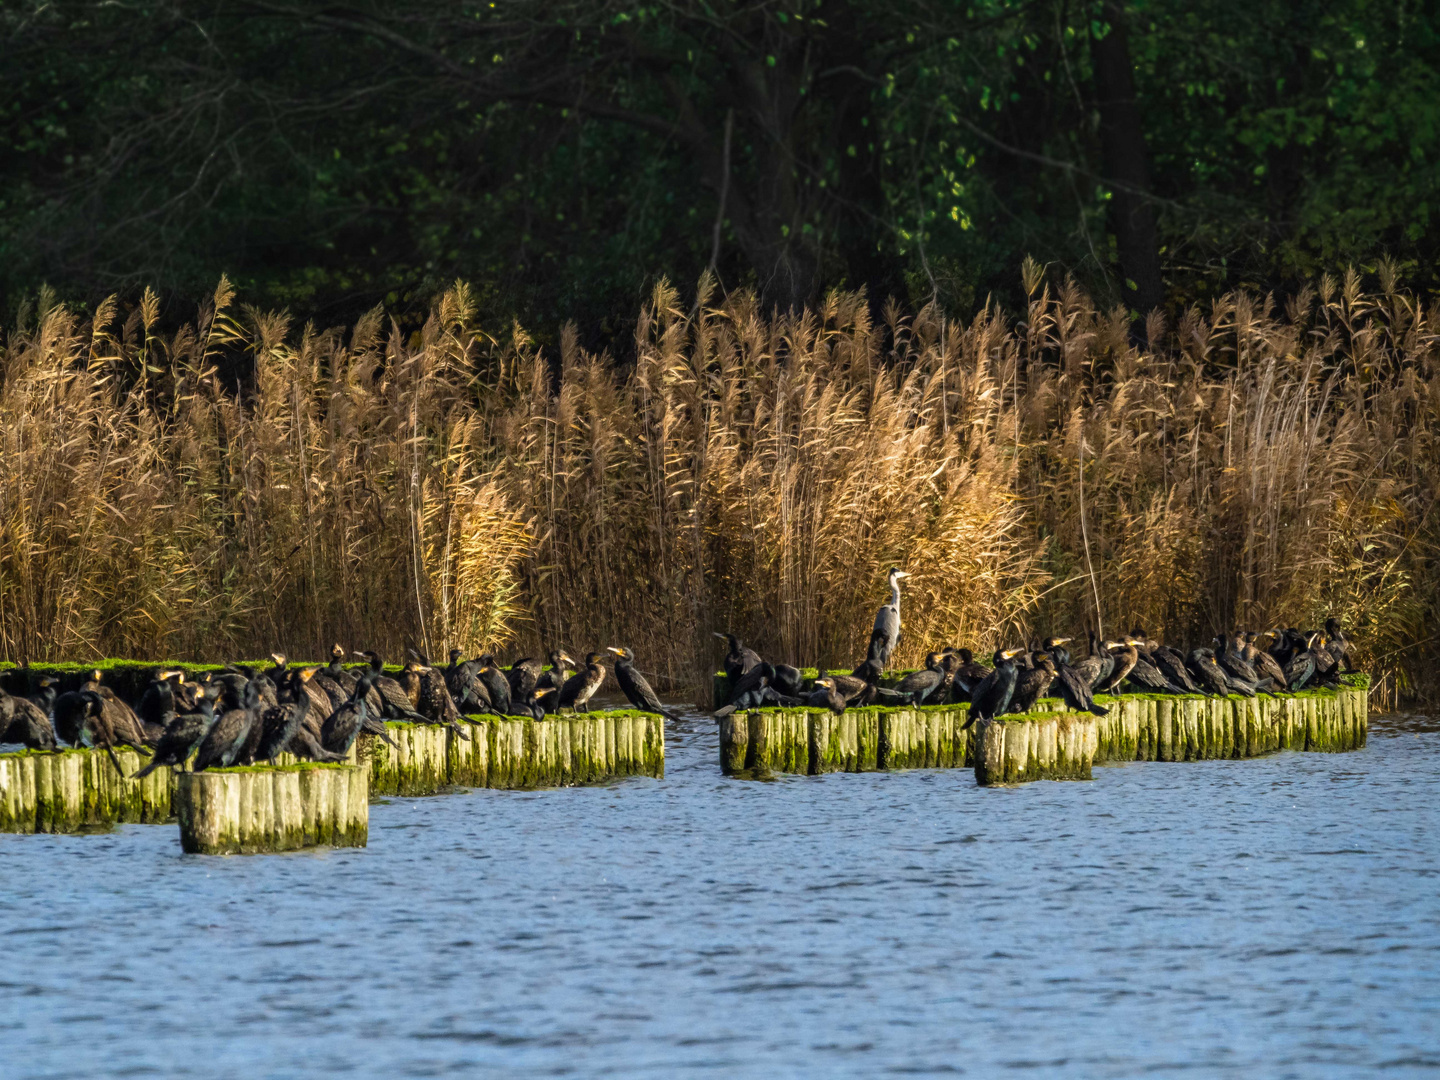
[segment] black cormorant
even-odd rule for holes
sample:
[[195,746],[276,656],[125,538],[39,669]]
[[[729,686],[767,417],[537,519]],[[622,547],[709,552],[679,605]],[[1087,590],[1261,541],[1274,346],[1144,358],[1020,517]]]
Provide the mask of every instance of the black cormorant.
[[971,650],[963,647],[956,650],[957,664],[952,671],[951,699],[956,702],[969,702],[976,688],[991,674],[991,670],[975,661]]
[[1311,633],[1303,642],[1303,647],[1292,652],[1288,662],[1283,666],[1287,690],[1298,691],[1312,681],[1317,671],[1316,655],[1311,649],[1319,635]]
[[[1187,659],[1187,666],[1198,685],[1208,693],[1225,697],[1233,692],[1245,693],[1243,690],[1237,690],[1228,674],[1220,667],[1215,658],[1213,650],[1206,648],[1197,648],[1192,650]],[[1255,697],[1252,689],[1247,696]]]
[[1084,675],[1069,664],[1069,652],[1062,647],[1071,639],[1052,637],[1045,642],[1045,649],[1054,665],[1056,677],[1053,685],[1058,688],[1062,698],[1072,710],[1089,712],[1098,716],[1107,715],[1109,710],[1096,704],[1088,682]]
[[507,677],[510,687],[512,701],[528,702],[537,686],[542,669],[542,661],[536,658],[526,657],[514,662],[508,672]]
[[1245,632],[1240,636],[1243,643],[1241,654],[1260,676],[1271,679],[1274,687],[1283,689],[1287,685],[1283,669],[1270,653],[1259,649],[1256,644],[1258,635],[1253,632]]
[[1139,660],[1135,639],[1128,637],[1119,641],[1106,643],[1115,656],[1115,663],[1109,675],[1097,688],[1100,692],[1118,695],[1124,681]]
[[677,713],[664,707],[653,690],[640,672],[634,668],[634,654],[629,648],[607,647],[607,651],[616,656],[615,669],[615,678],[627,698],[637,710],[658,713],[673,720],[681,719]]
[[575,661],[563,649],[555,649],[549,654],[550,666],[537,677],[536,688],[542,690],[561,690],[568,676],[569,672],[577,666]]
[[847,705],[844,695],[839,692],[834,680],[828,677],[821,677],[814,680],[813,689],[805,698],[805,705],[814,708],[826,708],[837,716],[845,712]]
[[1263,691],[1269,693],[1274,685],[1267,677],[1260,676],[1256,670],[1240,653],[1237,638],[1229,633],[1222,633],[1215,636],[1211,643],[1220,646],[1216,651],[1216,661],[1226,673],[1232,685],[1238,687],[1242,685],[1253,691]]
[[907,572],[892,567],[887,575],[891,593],[890,601],[877,612],[871,637],[871,647],[869,657],[877,661],[882,671],[888,667],[901,633],[900,596],[900,581],[910,576]]
[[1073,666],[1076,673],[1092,691],[1103,682],[1114,668],[1115,660],[1114,655],[1106,648],[1102,648],[1098,637],[1094,631],[1088,631],[1089,653],[1076,662]]
[[1203,690],[1194,680],[1190,673],[1183,655],[1169,646],[1158,645],[1148,651],[1148,658],[1164,678],[1185,692],[1191,694],[1203,694]]
[[52,751],[57,748],[56,733],[48,712],[27,698],[12,696],[0,689],[0,743],[22,743],[30,750]]
[[228,767],[239,760],[253,729],[261,726],[258,715],[262,706],[260,687],[255,679],[251,679],[246,686],[240,707],[224,711],[211,727],[199,745],[192,770],[198,772],[213,766]]
[[604,653],[592,652],[586,656],[585,667],[567,680],[561,690],[558,701],[558,708],[562,709],[569,708],[579,712],[588,712],[590,700],[603,684],[607,676],[607,670],[602,662],[606,659]]
[[735,634],[712,632],[718,638],[727,642],[728,650],[723,660],[722,665],[727,677],[727,699],[734,695],[734,688],[740,677],[761,662],[760,656],[753,650],[744,646]]
[[510,710],[511,694],[509,682],[504,673],[498,666],[493,655],[486,653],[480,659],[480,666],[476,673],[477,677],[483,684],[488,693],[492,711],[497,715],[508,715]]
[[967,728],[980,719],[991,719],[1009,710],[1019,674],[1013,659],[1025,650],[1017,648],[995,650],[993,657],[993,670],[974,690],[968,715],[962,730]]
[[[372,682],[372,693],[376,696],[369,699],[373,709],[378,699],[380,715],[387,719],[421,723],[429,722],[415,710],[413,702],[406,690],[396,679],[384,675],[383,659],[375,651],[364,651],[358,654],[369,659]],[[419,689],[417,680],[415,687],[417,699]],[[407,669],[412,665],[406,664]]]
[[1037,650],[1031,653],[1029,667],[1017,668],[1017,677],[1009,705],[1005,713],[1025,713],[1031,711],[1041,697],[1046,697],[1057,674],[1054,660],[1048,652]]
[[57,686],[59,680],[50,676],[41,676],[37,683],[37,690],[28,696],[28,700],[35,705],[49,718],[53,711],[54,703],[58,694]]
[[899,693],[905,696],[910,704],[922,705],[940,690],[947,680],[940,653],[932,652],[927,655],[925,668],[906,675],[894,688]]
[[272,762],[279,754],[287,750],[314,703],[312,697],[304,692],[303,686],[313,676],[313,669],[298,669],[291,673],[289,689],[292,702],[284,703],[265,710],[260,718],[264,728],[256,758]]
[[[183,684],[184,672],[176,670],[159,670],[147,687],[135,711],[142,724],[146,726],[147,734],[153,735],[157,741],[164,736],[171,722],[175,719],[176,709],[173,680]],[[158,734],[152,731],[152,727],[159,727]]]
[[202,697],[195,712],[176,715],[167,726],[164,734],[156,746],[152,760],[135,774],[132,779],[141,779],[161,766],[182,767],[190,756],[199,746],[216,720],[210,699]]
[[1324,632],[1326,641],[1326,647],[1341,665],[1346,673],[1355,673],[1353,644],[1344,633],[1338,618],[1332,616],[1326,619]]
[[1146,693],[1163,693],[1179,695],[1186,692],[1184,688],[1177,685],[1167,678],[1152,661],[1150,655],[1153,647],[1149,640],[1133,636],[1127,640],[1137,651],[1136,661],[1127,675],[1127,679]]
[[99,694],[103,702],[100,719],[102,723],[96,728],[97,744],[113,745],[127,745],[139,749],[147,745],[149,739],[144,726],[131,708],[108,687],[101,685],[102,672],[98,669],[91,671],[91,677],[80,689]]

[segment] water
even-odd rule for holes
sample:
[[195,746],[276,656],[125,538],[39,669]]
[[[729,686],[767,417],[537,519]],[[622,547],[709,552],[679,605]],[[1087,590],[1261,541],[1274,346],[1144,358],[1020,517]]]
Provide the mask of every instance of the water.
[[369,849],[244,858],[184,857],[174,827],[129,826],[99,837],[0,836],[0,1074],[7,1078],[133,1076],[239,1077],[652,1075],[869,1076],[883,1073],[1120,1076],[1187,1071],[1194,1076],[1309,1077],[1431,1073],[1440,1068],[1440,734],[1433,725],[1375,722],[1368,749],[1351,755],[1282,754],[1257,761],[1097,768],[1093,783],[1040,783],[1012,790],[978,790],[967,770],[749,781],[720,778],[714,724],[699,718],[668,727],[668,778],[538,793],[477,792],[373,806]]

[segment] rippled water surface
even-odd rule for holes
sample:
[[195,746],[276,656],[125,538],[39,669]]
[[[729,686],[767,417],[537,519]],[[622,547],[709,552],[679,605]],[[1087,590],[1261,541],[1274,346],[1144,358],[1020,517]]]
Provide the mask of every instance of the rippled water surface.
[[668,778],[537,793],[476,792],[372,806],[369,849],[243,858],[182,856],[175,826],[130,826],[96,837],[0,836],[0,1076],[13,1077],[179,1076],[226,1077],[618,1074],[816,1076],[929,1073],[1303,1077],[1435,1072],[1440,1069],[1440,739],[1432,724],[1375,718],[1368,749],[1351,755],[1284,754],[1253,761],[1096,768],[1094,781],[982,791],[967,770],[733,782],[719,776],[714,724],[701,718],[667,728]]

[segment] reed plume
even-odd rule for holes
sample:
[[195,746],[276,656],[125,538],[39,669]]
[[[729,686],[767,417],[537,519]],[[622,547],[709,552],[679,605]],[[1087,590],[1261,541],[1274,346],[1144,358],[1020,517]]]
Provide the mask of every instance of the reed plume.
[[[1012,318],[989,306],[964,324],[930,306],[910,315],[891,305],[877,324],[864,297],[834,293],[818,311],[768,316],[747,293],[686,303],[667,284],[657,287],[638,320],[631,362],[588,353],[567,328],[552,355],[515,327],[495,338],[480,329],[467,287],[448,290],[419,330],[406,335],[378,309],[346,331],[297,326],[285,315],[237,308],[225,282],[194,324],[163,334],[153,293],[122,319],[114,301],[85,318],[46,295],[6,333],[0,361],[0,653],[13,658],[253,656],[275,647],[319,657],[335,639],[398,654],[408,644],[429,651],[631,645],[665,688],[698,688],[718,660],[710,630],[731,630],[777,660],[848,667],[861,657],[890,564],[908,569],[898,661],[912,666],[940,642],[985,649],[1053,628],[1131,629],[1193,642],[1226,627],[1312,626],[1338,613],[1357,640],[1383,703],[1435,693],[1437,424],[1436,333],[1440,310],[1403,291],[1387,266],[1374,293],[1353,273],[1303,291],[1283,305],[1241,292],[1147,325],[1148,348],[1137,347],[1126,312],[1098,310],[1080,290],[1027,266],[1028,309]],[[1078,499],[1082,467],[1090,557],[1085,558]]]

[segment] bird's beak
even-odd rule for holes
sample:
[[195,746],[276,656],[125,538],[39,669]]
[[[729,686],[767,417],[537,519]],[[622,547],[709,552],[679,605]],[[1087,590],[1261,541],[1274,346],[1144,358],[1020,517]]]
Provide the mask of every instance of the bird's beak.
[[353,655],[364,658],[368,659],[367,654],[363,652],[358,650],[353,650]]
[[561,658],[564,662],[574,665],[576,662],[572,657],[567,654],[561,654]]
[[269,657],[277,664],[283,664],[286,659],[284,655],[276,652],[272,652]]
[[1006,649],[1002,654],[1005,659],[1013,658],[1025,650],[1018,648]]
[[714,636],[728,643],[728,639],[726,635],[722,633],[718,632],[712,632]]
[[309,682],[318,669],[314,668],[301,670],[301,682]]
[[1055,644],[1062,645],[1068,643],[1072,640],[1070,637],[1063,637],[1061,638],[1055,639]]
[[897,571],[894,576],[901,579],[907,578],[911,576],[910,572],[901,571]]
[[617,656],[618,657],[623,655],[623,650],[619,648],[613,647],[607,647],[607,651]]

